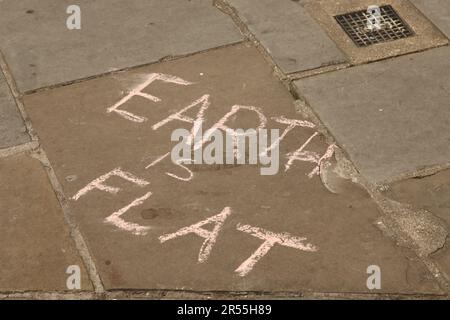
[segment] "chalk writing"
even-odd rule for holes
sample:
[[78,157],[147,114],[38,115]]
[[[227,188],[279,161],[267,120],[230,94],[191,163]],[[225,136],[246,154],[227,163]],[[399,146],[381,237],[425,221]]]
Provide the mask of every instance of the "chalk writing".
[[125,110],[117,109],[128,101],[133,97],[138,96],[142,97],[154,102],[159,102],[162,100],[155,96],[142,92],[149,85],[156,80],[159,80],[164,82],[177,84],[182,85],[188,85],[192,84],[192,83],[177,77],[165,74],[157,73],[152,73],[148,75],[147,80],[133,89],[128,94],[115,104],[107,109],[108,113],[114,112],[118,114],[124,118],[131,121],[140,123],[148,120],[146,117],[136,115]]
[[[196,234],[201,237],[205,239],[200,249],[198,257],[198,262],[201,263],[205,262],[208,258],[213,247],[216,241],[223,224],[227,217],[231,214],[231,210],[229,207],[225,207],[220,214],[214,216],[187,227],[181,229],[174,233],[165,235],[159,237],[160,242],[162,243],[169,240],[192,233]],[[201,228],[208,224],[213,224],[215,225],[212,231]]]
[[112,176],[117,176],[140,186],[145,186],[149,184],[149,182],[139,178],[128,172],[122,171],[123,170],[119,167],[105,174],[94,180],[77,192],[77,194],[72,197],[73,200],[77,200],[84,195],[90,191],[96,189],[110,193],[115,194],[119,192],[120,188],[116,187],[112,187],[103,183]]
[[314,252],[318,250],[318,248],[310,243],[304,244],[305,238],[301,238],[293,236],[287,233],[276,233],[257,227],[253,227],[249,225],[244,225],[238,224],[237,229],[243,232],[247,233],[264,241],[258,249],[235,270],[240,276],[244,276],[248,274],[259,260],[267,254],[272,247],[276,244],[293,248],[304,251]]
[[[190,130],[186,129],[189,149],[194,151],[194,159],[182,157],[171,162],[186,172],[182,177],[170,172],[165,172],[166,176],[185,182],[191,181],[194,177],[194,172],[186,165],[196,164],[198,155],[202,156],[201,149],[207,143],[216,142],[217,131],[224,131],[234,141],[232,155],[226,154],[228,164],[230,160],[246,161],[238,156],[246,151],[245,145],[240,149],[236,147],[238,139],[244,139],[248,136],[252,137],[248,130],[258,130],[267,135],[266,130],[268,119],[261,108],[254,106],[235,105],[217,121],[203,135],[202,126],[206,120],[207,112],[211,105],[211,96],[206,93],[191,103],[152,125],[152,130],[158,130],[173,121],[178,121],[190,124]],[[258,150],[262,164],[268,164],[268,152],[278,152],[279,145],[294,128],[303,128],[313,131],[307,140],[296,150],[286,153],[285,173],[291,169],[296,161],[312,163],[316,166],[307,174],[309,178],[319,175],[324,164],[333,156],[336,146],[331,144],[322,156],[316,152],[306,150],[319,135],[314,124],[308,121],[296,119],[289,119],[284,116],[270,117],[270,120],[285,126],[281,135],[276,134],[272,138],[269,145],[268,139],[259,139]],[[319,247],[305,242],[307,238],[294,236],[287,233],[276,233],[259,227],[238,223],[235,229],[262,240],[261,245],[244,261],[234,270],[238,275],[243,277],[250,273],[258,262],[277,244],[283,246],[306,252],[317,252]],[[198,263],[205,263],[209,258],[225,222],[232,212],[231,207],[227,206],[218,214],[188,226],[182,228],[175,232],[162,235],[158,237],[160,244],[190,234],[194,234],[204,239],[199,251],[197,259]],[[136,123],[142,123],[148,120],[146,117],[134,114],[123,109],[128,101],[134,97],[144,98],[153,103],[157,103],[163,101],[159,97],[143,92],[155,80],[185,86],[192,85],[193,83],[175,76],[161,73],[151,73],[146,77],[145,81],[134,88],[124,97],[107,109],[107,113],[115,113],[126,120]],[[115,195],[122,189],[105,183],[110,177],[117,176],[142,188],[149,185],[148,181],[118,167],[111,171],[93,180],[75,194],[71,199],[77,201],[91,191],[97,190]],[[122,230],[137,236],[144,236],[153,228],[126,221],[123,217],[134,208],[141,206],[152,196],[152,192],[148,191],[125,206],[106,217],[104,222]],[[258,125],[247,130],[231,129],[228,122],[236,119],[238,112],[252,112],[258,120]],[[166,152],[144,167],[147,171],[171,156],[171,152]],[[187,112],[193,109],[198,111],[195,116],[188,116]],[[256,163],[257,158],[254,154],[249,162]],[[216,147],[215,151],[224,149]]]
[[148,192],[142,197],[136,199],[126,206],[110,215],[105,220],[105,222],[109,223],[123,230],[128,231],[136,235],[146,235],[150,227],[146,226],[141,226],[135,223],[127,222],[120,217],[130,209],[130,208],[135,207],[140,205],[152,195],[152,192]]

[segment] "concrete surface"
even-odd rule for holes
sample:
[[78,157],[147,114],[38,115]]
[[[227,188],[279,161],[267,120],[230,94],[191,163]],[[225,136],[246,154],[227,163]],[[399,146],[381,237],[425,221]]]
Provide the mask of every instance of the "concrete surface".
[[[206,128],[215,123],[236,104],[259,107],[268,120],[268,128],[286,128],[274,121],[272,117],[283,116],[289,119],[302,119],[294,112],[292,96],[271,74],[271,69],[255,48],[243,44],[115,75],[26,96],[25,106],[65,192],[71,198],[70,205],[92,253],[106,289],[139,289],[257,291],[369,292],[366,286],[368,265],[378,264],[383,270],[383,287],[379,292],[436,293],[442,292],[424,266],[410,251],[396,247],[394,242],[384,237],[374,224],[380,212],[369,195],[359,186],[341,178],[339,194],[331,193],[317,176],[306,176],[315,168],[312,163],[297,161],[287,172],[283,170],[287,161],[284,155],[297,149],[315,133],[313,128],[297,128],[282,141],[280,151],[281,172],[273,176],[261,176],[256,166],[223,166],[191,165],[192,180],[180,181],[167,173],[187,179],[190,174],[167,159],[148,168],[159,156],[171,150],[170,133],[178,127],[190,129],[189,123],[174,121],[152,131],[152,126],[205,94],[211,94],[211,105],[205,112]],[[238,268],[262,244],[261,240],[239,229],[239,225],[248,225],[276,232],[304,237],[318,249],[312,252],[276,245],[244,276],[237,272]],[[191,234],[162,242],[159,238],[218,214],[228,206],[231,210],[207,259],[200,262],[198,256],[204,238]],[[195,84],[184,86],[155,82],[143,91],[163,99],[157,103],[136,96],[119,108],[148,119],[143,122],[133,122],[115,113],[107,113],[107,109],[146,79],[146,75],[157,72],[176,76]],[[90,182],[119,167],[141,181],[140,185],[115,176],[104,183],[121,189],[115,194],[94,190],[79,193]],[[255,128],[257,116],[250,111],[241,111],[226,123],[232,127]],[[319,134],[308,146],[308,150],[323,154],[328,147]],[[114,225],[109,219],[114,212],[120,212],[122,221]],[[212,230],[214,223],[205,224],[205,230]],[[188,112],[188,116],[196,116],[196,109]],[[408,268],[408,280],[403,274]],[[152,196],[143,199],[150,191]]]
[[446,0],[411,0],[411,2],[423,12],[441,31],[445,33],[447,37],[450,37],[450,2]]
[[67,227],[63,219],[63,214],[49,182],[44,168],[39,161],[25,155],[19,155],[0,159],[0,174],[1,178],[0,191],[0,244],[0,292],[41,290],[45,291],[66,291],[67,269],[70,265],[78,265],[81,270],[81,285],[83,290],[91,290],[92,286],[87,276],[82,262],[77,253]]
[[342,63],[346,61],[345,55],[339,50],[334,42],[328,37],[324,31],[314,19],[310,17],[303,7],[298,3],[291,0],[264,0],[260,1],[242,0],[227,0],[236,10],[238,14],[250,30],[262,44],[273,58],[279,67],[286,73],[291,73],[313,69],[328,65]]
[[27,133],[23,120],[12,96],[10,90],[2,72],[0,70],[0,149],[9,147],[27,142],[31,139],[30,138]]
[[70,16],[65,12],[68,6],[74,4],[71,0],[60,1],[44,0],[38,2],[34,0],[24,0],[19,2],[13,1],[1,1],[0,6],[0,48],[3,52],[15,78],[21,92],[87,77],[115,70],[153,62],[167,56],[183,55],[239,41],[241,36],[233,24],[232,20],[212,6],[212,0],[196,0],[188,1],[170,0],[163,1],[151,0],[130,0],[125,6],[121,0],[76,1],[81,10],[81,30],[69,30],[66,26],[66,19]]
[[447,47],[348,69],[335,73],[330,73],[295,81],[299,94],[304,96],[307,101],[350,157],[363,175],[373,182],[381,182],[394,179],[403,174],[416,171],[426,166],[444,164],[450,162],[450,151],[448,144],[450,137],[450,112],[447,107],[450,100],[450,49]]

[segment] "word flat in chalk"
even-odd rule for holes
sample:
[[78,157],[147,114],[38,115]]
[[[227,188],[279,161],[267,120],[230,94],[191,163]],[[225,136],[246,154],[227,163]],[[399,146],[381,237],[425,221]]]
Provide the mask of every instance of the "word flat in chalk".
[[[244,225],[238,224],[236,228],[238,230],[251,235],[264,241],[250,257],[243,262],[235,271],[239,276],[244,277],[253,269],[257,262],[263,258],[275,244],[308,252],[314,252],[319,251],[317,247],[309,243],[304,243],[307,239],[303,237],[299,237],[293,236],[287,233],[275,233],[261,228],[248,225]],[[205,239],[200,249],[198,260],[199,263],[203,263],[207,260],[216,241],[220,231],[226,219],[232,212],[230,207],[225,207],[220,214],[211,217],[189,226],[183,228],[173,233],[164,235],[159,237],[160,243],[193,233]],[[213,231],[208,231],[202,227],[209,224],[214,224]]]

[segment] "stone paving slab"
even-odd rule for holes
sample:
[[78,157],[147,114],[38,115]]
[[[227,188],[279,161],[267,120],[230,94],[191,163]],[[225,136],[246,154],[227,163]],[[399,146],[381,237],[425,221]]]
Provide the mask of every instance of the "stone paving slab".
[[273,58],[279,67],[286,73],[290,73],[309,70],[333,64],[342,63],[346,61],[345,55],[341,52],[333,41],[327,36],[325,32],[314,19],[309,16],[301,5],[291,0],[264,0],[260,1],[244,0],[227,0],[237,11],[240,17],[250,30],[262,44]]
[[35,290],[50,291],[58,291],[67,290],[66,282],[69,275],[65,272],[70,265],[79,265],[81,272],[81,286],[83,290],[92,290],[91,286],[81,260],[77,254],[74,244],[69,235],[69,231],[65,224],[62,211],[48,180],[45,170],[38,160],[25,155],[19,155],[0,159],[0,175],[1,179],[0,192],[0,291],[31,291]]
[[[367,193],[358,186],[337,176],[331,169],[337,164],[327,160],[318,165],[318,158],[326,159],[327,150],[332,150],[310,122],[306,122],[294,111],[293,100],[286,88],[272,76],[272,71],[256,48],[244,44],[216,50],[173,61],[158,64],[26,96],[24,103],[54,169],[62,185],[107,289],[239,290],[341,292],[368,292],[366,285],[368,265],[379,265],[382,271],[382,292],[410,293],[441,292],[423,264],[408,250],[396,246],[373,225],[379,215],[378,209]],[[204,128],[210,128],[222,118],[230,128],[256,128],[265,118],[267,128],[278,128],[283,132],[289,127],[280,144],[280,171],[275,175],[260,175],[260,165],[225,165],[187,164],[181,166],[164,157],[175,145],[169,140],[173,130],[179,128],[191,129],[195,117],[203,115]],[[298,158],[311,160],[289,162],[286,155],[299,150]],[[234,105],[248,107],[228,115]],[[335,181],[326,188],[322,181]],[[181,109],[185,110],[183,114],[174,116]]]
[[450,280],[450,249],[449,251],[450,246],[450,242],[448,240],[446,246],[447,247],[445,247],[436,253],[432,256],[433,260],[437,263],[439,267],[445,274],[448,280],[449,278]]
[[431,212],[445,221],[449,227],[450,225],[450,170],[446,170],[433,175],[419,178],[409,179],[391,184],[385,194],[390,198],[403,203],[407,203],[415,207],[415,208],[424,209]]
[[69,16],[66,12],[68,6],[76,4],[69,0],[60,1],[46,0],[25,0],[21,1],[0,1],[0,47],[3,52],[21,92],[87,77],[115,70],[153,62],[167,56],[187,54],[236,42],[241,40],[241,36],[231,19],[213,6],[212,1],[198,0],[185,1],[173,0],[158,1],[154,0],[130,0],[125,6],[122,0],[99,0],[95,1],[83,0],[75,2],[81,9],[81,30],[69,30],[66,26],[66,21]]
[[426,15],[441,31],[445,33],[447,37],[450,37],[450,2],[446,0],[409,0]]
[[18,145],[30,141],[30,138],[27,133],[25,125],[8,86],[2,72],[0,70],[0,149]]
[[[385,195],[394,200],[403,203],[411,205],[416,210],[425,210],[433,214],[441,219],[445,222],[448,230],[450,230],[450,170],[445,170],[432,175],[419,178],[409,179],[391,184],[385,193]],[[450,280],[450,243],[447,237],[447,244],[431,256],[446,274]]]
[[381,182],[392,179],[407,172],[411,173],[424,167],[448,163],[450,159],[450,149],[448,144],[450,137],[450,112],[448,107],[450,99],[450,48],[444,47],[425,52],[326,74],[295,81],[298,91],[315,111],[340,144],[348,153],[362,174],[373,182]]

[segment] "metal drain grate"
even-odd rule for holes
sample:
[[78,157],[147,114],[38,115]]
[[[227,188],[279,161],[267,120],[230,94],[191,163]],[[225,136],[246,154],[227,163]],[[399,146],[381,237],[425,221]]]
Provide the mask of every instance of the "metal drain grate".
[[391,5],[379,6],[377,22],[378,28],[371,28],[371,21],[373,21],[373,15],[367,11],[363,10],[335,16],[336,20],[346,33],[358,47],[365,47],[373,44],[396,40],[409,37],[414,34],[410,28],[398,15]]

